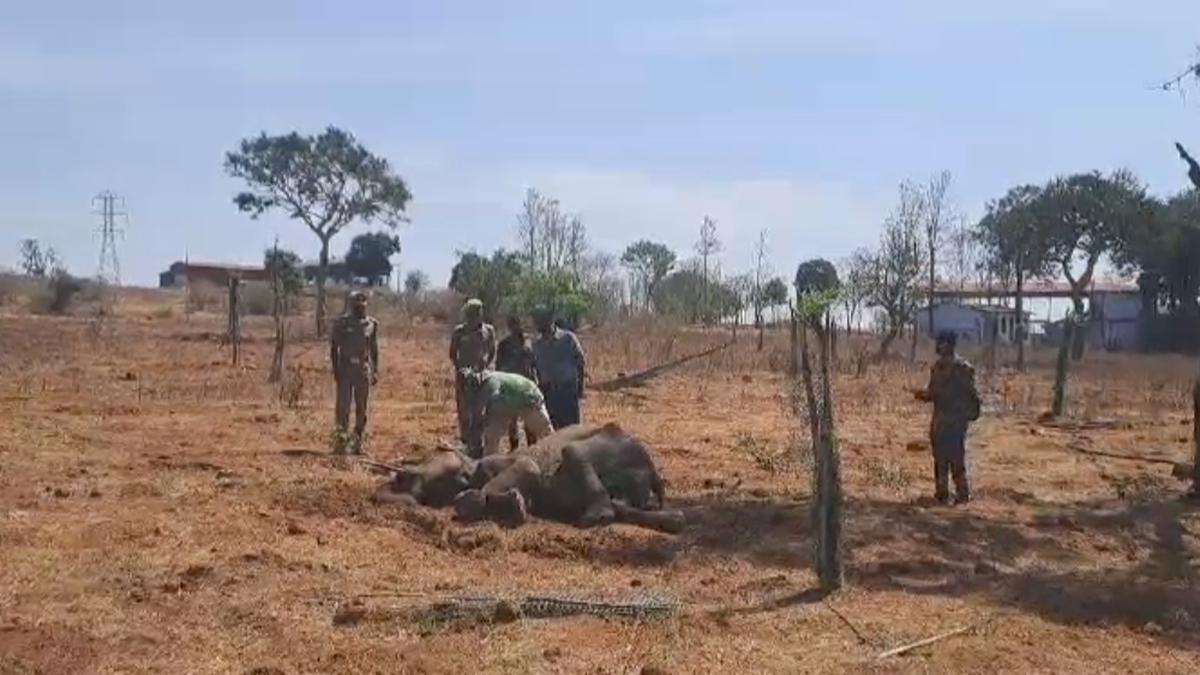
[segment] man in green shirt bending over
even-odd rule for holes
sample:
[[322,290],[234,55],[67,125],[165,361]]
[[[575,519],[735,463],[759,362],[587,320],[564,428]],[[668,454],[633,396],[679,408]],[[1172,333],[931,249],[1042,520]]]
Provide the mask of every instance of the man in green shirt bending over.
[[543,395],[536,383],[523,375],[487,370],[480,372],[462,368],[458,374],[472,391],[475,404],[476,420],[483,420],[482,457],[498,453],[502,439],[506,437],[510,424],[519,418],[538,439],[551,434],[553,430],[546,408]]

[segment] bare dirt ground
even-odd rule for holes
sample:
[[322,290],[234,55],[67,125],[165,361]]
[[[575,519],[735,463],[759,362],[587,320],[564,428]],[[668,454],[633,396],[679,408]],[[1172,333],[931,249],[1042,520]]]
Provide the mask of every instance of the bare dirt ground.
[[[1040,354],[1029,376],[979,370],[988,410],[969,440],[977,501],[960,508],[919,505],[930,489],[926,410],[907,391],[925,383],[925,365],[889,364],[856,378],[848,358],[837,385],[846,492],[847,591],[821,599],[809,568],[808,479],[786,392],[784,336],[771,335],[761,355],[746,336],[732,350],[671,372],[641,388],[590,394],[584,414],[593,421],[615,419],[650,442],[668,480],[668,497],[689,515],[688,529],[677,537],[618,525],[587,531],[539,521],[518,530],[456,525],[448,512],[372,504],[367,497],[381,477],[321,456],[327,446],[332,400],[323,342],[293,345],[290,402],[264,382],[270,351],[268,323],[250,319],[244,368],[234,369],[216,341],[223,324],[217,315],[182,317],[180,297],[145,293],[127,300],[112,320],[0,316],[0,672],[324,673],[329,672],[792,672],[1193,673],[1200,670],[1199,510],[1177,500],[1184,487],[1164,464],[1108,457],[1102,452],[1181,462],[1190,455],[1187,392],[1194,367],[1187,359],[1089,355],[1073,381],[1074,419],[1101,423],[1049,426],[1036,421],[1049,395],[1049,356]],[[425,456],[454,429],[453,399],[444,350],[448,327],[385,320],[385,376],[372,402],[373,453],[387,460]],[[422,601],[402,594],[539,592],[611,597],[643,591],[673,594],[684,603],[677,618],[644,623],[579,617],[442,627],[416,622],[396,608]],[[584,333],[597,381],[716,343],[726,335],[645,331]],[[874,659],[886,648],[978,622],[976,630],[889,660]]]

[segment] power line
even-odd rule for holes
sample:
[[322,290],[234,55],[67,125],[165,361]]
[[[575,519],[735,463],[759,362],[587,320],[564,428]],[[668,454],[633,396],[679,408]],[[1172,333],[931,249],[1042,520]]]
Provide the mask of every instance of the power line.
[[97,229],[101,237],[101,243],[97,276],[101,281],[115,285],[120,285],[120,267],[116,244],[116,239],[124,236],[124,230],[116,226],[117,217],[123,218],[124,223],[128,222],[124,198],[111,191],[103,191],[92,200],[93,213],[101,216],[101,224]]

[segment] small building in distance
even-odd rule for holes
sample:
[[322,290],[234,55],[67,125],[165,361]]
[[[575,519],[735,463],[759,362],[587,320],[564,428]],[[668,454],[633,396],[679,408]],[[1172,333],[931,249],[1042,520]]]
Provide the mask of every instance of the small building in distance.
[[[1015,344],[1017,331],[1017,314],[1014,308],[995,305],[979,305],[954,302],[941,302],[933,305],[933,324],[931,329],[929,307],[921,308],[917,318],[919,332],[927,336],[934,336],[944,331],[953,331],[961,342],[979,344],[990,344],[994,332],[998,342],[1002,344]],[[1025,311],[1025,324],[1028,328],[1030,322],[1030,313]],[[1028,345],[1030,339],[1030,332],[1027,328],[1025,339]]]
[[193,283],[202,283],[220,286],[227,286],[230,278],[237,277],[244,281],[269,281],[269,275],[264,266],[235,265],[220,263],[203,263],[176,261],[165,271],[159,274],[159,288],[181,288]]
[[[1139,350],[1145,347],[1140,323],[1144,312],[1155,310],[1143,306],[1142,292],[1135,282],[1119,279],[1095,279],[1088,287],[1084,298],[1087,320],[1085,333],[1089,346],[1114,351]],[[999,318],[999,342],[1011,342],[1011,332],[1008,341],[1004,337],[1004,326],[1015,322],[1015,313],[1010,304],[1015,302],[1015,290],[1007,287],[972,284],[963,284],[956,287],[943,285],[934,292],[935,303],[954,304],[973,310],[996,311],[1011,318]],[[1047,302],[1047,315],[1052,314],[1054,301],[1070,305],[1072,292],[1068,283],[1057,281],[1031,280],[1024,285],[1023,294],[1027,301],[1036,299]],[[1062,320],[1051,320],[1049,316],[1044,320],[1030,322],[1027,315],[1028,336],[1042,343],[1056,345],[1061,341],[1064,330]],[[985,333],[985,342],[991,338]]]
[[[351,285],[353,280],[353,276],[345,262],[337,260],[332,260],[328,263],[326,280],[331,284]],[[303,265],[303,272],[306,282],[310,284],[315,284],[319,269],[319,264],[314,262],[310,262]]]

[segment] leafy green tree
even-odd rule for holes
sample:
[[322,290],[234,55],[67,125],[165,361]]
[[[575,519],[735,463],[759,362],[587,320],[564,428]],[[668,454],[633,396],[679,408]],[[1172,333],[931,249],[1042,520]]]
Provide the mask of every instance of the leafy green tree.
[[1049,241],[1048,220],[1040,216],[1038,210],[1044,189],[1033,185],[1023,185],[1012,188],[1001,198],[988,203],[985,214],[975,227],[973,234],[983,250],[985,264],[998,277],[1015,279],[1015,290],[1018,342],[1017,364],[1018,370],[1024,370],[1024,284],[1026,279],[1050,276],[1051,270],[1048,247]]
[[393,172],[387,160],[372,154],[349,133],[333,126],[316,136],[303,136],[295,132],[277,137],[264,134],[241,141],[238,150],[226,154],[225,168],[230,175],[244,180],[250,189],[233,198],[238,208],[255,218],[270,210],[278,209],[307,226],[321,242],[317,277],[317,302],[316,325],[318,334],[324,335],[326,327],[326,278],[328,273],[330,241],[344,228],[355,221],[379,222],[393,229],[405,219],[405,208],[412,197],[405,182]]
[[551,269],[549,270],[526,270],[518,277],[513,292],[503,304],[503,308],[506,314],[528,315],[535,307],[544,306],[549,308],[557,317],[576,327],[592,309],[594,298],[567,269]]
[[1154,310],[1161,302],[1168,311],[1168,331],[1161,337],[1148,321],[1143,321],[1144,341],[1152,346],[1193,351],[1200,335],[1200,311],[1196,299],[1200,292],[1200,191],[1192,190],[1173,196],[1165,202],[1153,202],[1154,216],[1137,222],[1123,231],[1112,259],[1125,271],[1138,271],[1146,319],[1154,319]]
[[789,294],[787,284],[782,277],[772,277],[763,287],[763,300],[765,308],[776,308],[788,304],[789,300]]
[[675,266],[677,259],[676,254],[664,244],[644,240],[640,240],[627,247],[621,257],[621,263],[631,271],[641,288],[643,295],[646,309],[649,309],[659,283]]
[[497,249],[490,258],[471,252],[459,252],[459,260],[453,267],[449,284],[450,288],[464,296],[478,298],[483,302],[485,315],[490,320],[494,317],[501,303],[511,296],[523,271],[520,254],[502,249]]
[[264,266],[270,278],[274,280],[279,286],[280,291],[285,297],[293,298],[299,295],[304,284],[301,258],[293,251],[271,247],[264,252]]
[[[1086,315],[1084,302],[1097,265],[1102,258],[1118,248],[1123,232],[1152,217],[1152,209],[1144,188],[1130,172],[1118,171],[1107,176],[1094,172],[1057,178],[1042,190],[1034,205],[1038,220],[1044,223],[1048,258],[1070,284],[1075,322],[1081,321]],[[1082,356],[1085,335],[1080,330],[1074,337],[1073,353],[1075,360]]]
[[354,277],[366,279],[369,286],[378,286],[383,284],[394,270],[390,258],[400,252],[401,248],[399,237],[382,232],[360,234],[354,238],[345,257],[346,266]]
[[806,297],[829,291],[837,291],[841,286],[835,266],[827,260],[818,258],[803,262],[798,266],[795,278],[795,286],[798,297]]

